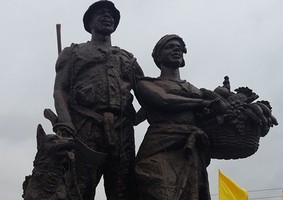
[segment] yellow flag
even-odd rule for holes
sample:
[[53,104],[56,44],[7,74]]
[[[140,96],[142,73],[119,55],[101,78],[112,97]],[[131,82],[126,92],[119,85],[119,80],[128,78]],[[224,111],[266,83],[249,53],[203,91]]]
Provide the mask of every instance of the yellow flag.
[[244,189],[242,188],[238,185],[232,180],[226,176],[219,170],[219,180],[218,178],[219,184],[219,200],[248,200],[248,192]]

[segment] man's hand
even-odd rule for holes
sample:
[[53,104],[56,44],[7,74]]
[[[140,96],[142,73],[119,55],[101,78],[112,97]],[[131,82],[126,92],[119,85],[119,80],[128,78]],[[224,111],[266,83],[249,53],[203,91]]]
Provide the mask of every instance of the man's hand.
[[73,129],[66,125],[61,123],[58,123],[53,126],[53,131],[58,135],[65,137],[73,137],[73,136],[75,133],[74,129]]

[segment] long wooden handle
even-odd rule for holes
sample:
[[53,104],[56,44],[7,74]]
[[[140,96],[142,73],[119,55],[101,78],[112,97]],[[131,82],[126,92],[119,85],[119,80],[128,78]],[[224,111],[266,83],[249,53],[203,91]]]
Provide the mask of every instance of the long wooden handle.
[[58,52],[58,56],[60,54],[62,50],[61,37],[61,24],[56,24],[56,28],[57,38],[57,42]]
[[50,121],[53,127],[56,123],[57,123],[58,119],[57,115],[50,109],[45,109],[44,112],[44,117]]

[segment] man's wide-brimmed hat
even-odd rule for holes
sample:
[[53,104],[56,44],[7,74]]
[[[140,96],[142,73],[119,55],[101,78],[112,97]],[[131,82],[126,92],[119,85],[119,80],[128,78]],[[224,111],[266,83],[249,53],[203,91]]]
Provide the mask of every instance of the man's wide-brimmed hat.
[[91,30],[89,24],[90,21],[93,13],[97,10],[101,8],[107,8],[111,10],[113,14],[114,22],[114,29],[115,31],[119,23],[120,19],[120,13],[118,9],[115,6],[113,2],[105,0],[101,0],[92,4],[85,13],[83,17],[83,19],[84,27],[87,32],[91,33]]

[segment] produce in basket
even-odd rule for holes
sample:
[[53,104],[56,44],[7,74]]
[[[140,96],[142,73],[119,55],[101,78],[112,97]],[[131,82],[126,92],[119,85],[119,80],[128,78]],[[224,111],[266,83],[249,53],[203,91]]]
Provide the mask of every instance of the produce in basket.
[[256,152],[259,146],[260,137],[264,137],[268,133],[270,128],[274,125],[278,125],[276,118],[272,115],[270,103],[267,101],[261,101],[253,102],[259,98],[257,94],[247,87],[241,87],[232,92],[230,90],[229,76],[226,76],[222,86],[217,88],[213,91],[202,89],[206,99],[213,99],[217,98],[224,102],[227,106],[227,113],[214,117],[208,113],[200,115],[199,125],[207,134],[210,140],[211,146],[211,158],[222,159],[236,159],[248,157]]

